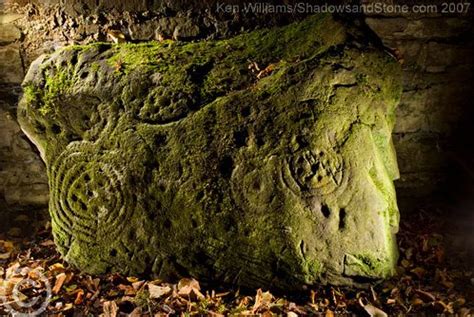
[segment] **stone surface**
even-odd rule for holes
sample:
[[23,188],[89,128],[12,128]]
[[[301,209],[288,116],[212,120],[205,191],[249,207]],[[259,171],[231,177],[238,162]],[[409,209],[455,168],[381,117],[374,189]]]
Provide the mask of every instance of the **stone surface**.
[[[470,87],[466,85],[451,86],[447,86],[441,84],[433,85],[428,88],[404,92],[397,110],[398,116],[402,120],[398,120],[393,131],[399,133],[411,133],[416,132],[427,133],[447,134],[451,132],[462,115],[462,109],[468,106],[468,102],[463,101],[464,96],[468,94]],[[446,107],[447,103],[451,107]]]
[[173,38],[177,40],[183,40],[196,38],[199,36],[200,32],[200,28],[196,24],[195,25],[191,19],[182,17],[184,18],[175,18],[175,21],[176,25],[173,31]]
[[23,68],[20,54],[19,49],[19,45],[13,44],[5,47],[0,46],[0,69],[2,70],[0,73],[0,84],[8,84],[21,83],[23,79]]
[[168,41],[162,43],[74,46],[40,58],[31,66],[24,82],[24,93],[18,114],[22,128],[38,147],[47,165],[51,191],[50,210],[55,241],[66,260],[88,272],[120,271],[129,274],[152,273],[161,278],[188,275],[247,286],[301,287],[305,283],[325,282],[350,283],[359,278],[383,278],[393,273],[397,257],[395,236],[398,226],[398,213],[393,182],[398,173],[391,137],[395,107],[401,91],[399,65],[384,53],[370,46],[358,50],[350,41],[358,34],[327,16],[315,16],[301,23],[278,29],[250,33],[227,40],[186,44]]
[[[44,165],[25,138],[16,121],[9,112],[5,111],[0,107],[0,198],[5,201],[6,205],[13,208],[23,206],[45,206],[48,201],[48,184],[46,175]],[[4,211],[4,207],[0,202],[0,212]],[[0,106],[3,106],[1,102]]]
[[[132,24],[129,28],[129,33],[132,40],[136,40],[147,41],[155,39],[155,34],[159,28],[159,21],[155,20],[151,20],[149,21],[145,21],[139,24]],[[169,33],[172,34],[172,32]]]
[[13,42],[20,39],[21,37],[21,33],[19,29],[15,26],[11,24],[0,24],[0,44],[3,43],[3,44]]
[[0,13],[0,25],[9,24],[13,22],[22,18],[24,16],[20,14],[8,13],[2,14],[4,13]]
[[176,40],[188,40],[197,38],[200,34],[200,27],[194,23],[193,20],[187,17],[166,17],[164,18],[160,18],[155,20],[145,21],[139,24],[132,24],[129,28],[129,33],[132,40],[139,40],[143,41],[152,40],[159,40],[160,37],[167,38],[173,38]]
[[466,19],[449,17],[427,18],[416,18],[398,17],[381,19],[379,18],[370,17],[365,19],[368,26],[375,30],[379,30],[379,36],[386,41],[406,39],[411,40],[415,39],[419,40],[442,39],[463,36],[463,33],[467,33],[473,27]]

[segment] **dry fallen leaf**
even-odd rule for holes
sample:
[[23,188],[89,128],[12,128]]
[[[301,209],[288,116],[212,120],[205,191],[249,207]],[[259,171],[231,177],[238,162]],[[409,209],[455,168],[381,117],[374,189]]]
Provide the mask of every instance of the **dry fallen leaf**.
[[0,260],[6,260],[10,258],[10,252],[6,252],[4,253],[0,253]]
[[45,247],[50,246],[54,246],[55,244],[53,240],[49,239],[49,240],[44,241],[40,243],[40,245]]
[[434,305],[435,310],[441,313],[445,313],[452,314],[454,313],[452,305],[452,303],[447,304],[443,301],[440,300],[435,302]]
[[13,243],[9,241],[0,240],[0,260],[8,260],[14,247]]
[[415,297],[417,298],[413,298],[411,301],[411,304],[414,306],[420,306],[424,304],[425,304],[423,300],[419,298]]
[[411,270],[409,271],[414,274],[420,279],[422,279],[426,273],[426,270],[425,269],[420,267],[417,267]]
[[255,312],[261,308],[265,308],[269,306],[271,303],[273,299],[273,295],[269,292],[264,292],[260,289],[258,289],[255,298],[255,302],[253,308],[253,312]]
[[275,68],[275,65],[273,64],[269,64],[264,70],[260,71],[257,75],[257,79],[260,79],[268,76],[272,73]]
[[454,287],[454,283],[452,282],[448,276],[448,274],[445,269],[444,271],[437,269],[436,270],[436,274],[435,279],[442,285],[449,289],[453,288]]
[[67,311],[73,309],[74,305],[71,303],[67,303],[62,310],[63,311]]
[[10,296],[12,293],[15,286],[21,284],[24,279],[21,277],[12,277],[5,281],[6,283],[6,285],[4,285],[4,290],[1,292],[4,293],[4,296]]
[[142,308],[140,307],[138,307],[134,309],[128,316],[129,317],[139,317],[143,316],[142,312]]
[[315,300],[317,295],[317,292],[313,290],[311,290],[310,293],[310,298],[311,304],[315,304]]
[[136,295],[137,291],[131,286],[129,285],[120,284],[117,288],[125,293],[123,294],[127,296],[132,296]]
[[133,289],[137,291],[142,288],[142,287],[145,283],[145,281],[140,281],[132,283],[132,285]]
[[467,308],[461,308],[459,312],[459,316],[462,317],[466,317],[471,316],[471,309]]
[[420,289],[416,289],[415,292],[426,302],[432,302],[436,300],[436,297],[432,294],[428,292],[424,291]]
[[411,262],[406,259],[403,259],[401,262],[401,264],[403,268],[407,268],[411,266]]
[[67,278],[67,276],[65,273],[61,273],[56,276],[56,281],[54,286],[52,290],[53,294],[58,294],[60,291],[63,285]]
[[14,276],[17,275],[20,268],[20,264],[17,262],[13,263],[7,268],[7,269],[5,273],[5,278],[8,279],[9,279]]
[[136,277],[128,277],[126,278],[128,282],[133,283],[137,282],[140,280]]
[[178,290],[182,290],[184,288],[189,287],[194,288],[200,290],[200,287],[199,282],[194,279],[186,278],[182,278],[178,283]]
[[388,317],[388,315],[382,310],[370,304],[371,303],[364,305],[361,298],[360,300],[359,298],[359,303],[369,315],[371,317]]
[[148,288],[151,300],[152,299],[158,299],[162,297],[171,293],[172,291],[172,289],[168,286],[161,286],[150,284],[148,284]]
[[413,254],[413,248],[411,247],[407,249],[404,253],[405,253],[405,257],[409,260],[412,258]]
[[118,313],[118,307],[115,301],[105,301],[103,305],[103,316],[106,317],[116,317]]
[[329,309],[327,311],[326,309],[325,316],[326,317],[335,317],[335,315],[333,311]]
[[181,296],[189,296],[193,295],[200,299],[205,297],[204,296],[200,291],[200,286],[198,282],[194,279],[192,279],[184,278],[179,281],[178,286],[178,294]]
[[76,305],[81,305],[83,302],[84,298],[84,294],[85,294],[83,290],[81,289],[79,290],[78,290],[74,303]]
[[50,266],[49,267],[50,272],[54,274],[65,272],[65,268],[64,268],[63,264],[59,263],[56,263]]

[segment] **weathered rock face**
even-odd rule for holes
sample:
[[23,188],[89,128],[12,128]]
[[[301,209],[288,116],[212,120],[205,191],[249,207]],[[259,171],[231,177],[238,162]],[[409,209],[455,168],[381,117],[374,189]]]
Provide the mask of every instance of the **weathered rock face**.
[[40,58],[32,65],[24,83],[24,95],[19,106],[19,118],[22,128],[38,147],[47,165],[51,192],[50,210],[56,243],[66,260],[89,272],[121,271],[129,274],[152,273],[164,278],[189,275],[245,285],[287,287],[320,281],[347,283],[358,277],[379,278],[392,273],[397,257],[394,235],[398,225],[398,210],[392,181],[398,174],[391,138],[395,106],[400,94],[398,65],[376,48],[354,41],[358,33],[328,17],[318,16],[286,27],[249,33],[228,40],[186,44],[166,41],[162,43],[74,46]]

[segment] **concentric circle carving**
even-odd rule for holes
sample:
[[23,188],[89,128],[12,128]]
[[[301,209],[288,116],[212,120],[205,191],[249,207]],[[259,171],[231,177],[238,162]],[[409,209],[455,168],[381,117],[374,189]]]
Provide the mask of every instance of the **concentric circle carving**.
[[49,169],[51,198],[50,207],[53,220],[59,229],[74,238],[90,243],[106,237],[110,238],[117,235],[123,228],[133,208],[133,200],[130,193],[126,188],[124,177],[109,157],[99,155],[90,142],[73,142],[54,160]]
[[316,193],[322,195],[327,195],[344,188],[347,181],[347,172],[345,167],[345,163],[341,155],[332,150],[316,150],[312,151],[308,150],[296,153],[284,161],[282,174],[285,185],[292,190],[295,194],[299,195],[307,193],[310,194]]

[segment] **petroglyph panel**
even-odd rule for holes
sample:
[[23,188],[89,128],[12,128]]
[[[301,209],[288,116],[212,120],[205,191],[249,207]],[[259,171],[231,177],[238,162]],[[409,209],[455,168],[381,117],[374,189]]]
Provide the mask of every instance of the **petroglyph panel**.
[[398,173],[391,141],[394,111],[401,92],[399,65],[381,50],[358,39],[359,32],[327,16],[319,15],[285,27],[248,33],[227,40],[184,43],[177,41],[113,45],[101,43],[68,47],[40,58],[32,65],[23,84],[24,92],[18,113],[22,128],[39,149],[47,166],[51,191],[50,210],[55,241],[66,260],[88,272],[99,273],[117,271],[127,274],[147,274],[166,279],[188,275],[246,286],[289,288],[319,282],[348,284],[361,280],[382,278],[393,274],[397,257],[395,234],[398,228],[398,213],[393,182]]

